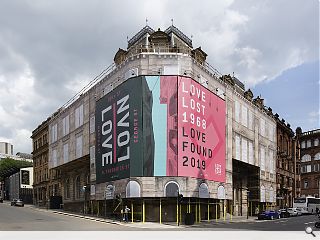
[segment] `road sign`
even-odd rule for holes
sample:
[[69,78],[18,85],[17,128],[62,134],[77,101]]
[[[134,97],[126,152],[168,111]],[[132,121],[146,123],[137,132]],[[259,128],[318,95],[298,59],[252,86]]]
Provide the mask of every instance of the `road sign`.
[[107,187],[106,185],[105,194],[105,199],[113,199],[114,197],[114,193],[115,187],[112,185],[108,185]]

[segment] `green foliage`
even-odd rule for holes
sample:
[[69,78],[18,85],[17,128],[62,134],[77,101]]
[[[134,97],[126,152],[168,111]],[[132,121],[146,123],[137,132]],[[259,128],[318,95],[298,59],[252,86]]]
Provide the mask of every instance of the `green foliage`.
[[3,179],[19,171],[20,168],[31,167],[33,166],[32,162],[30,162],[22,160],[17,160],[10,158],[3,158],[5,159],[0,159],[0,181],[1,181],[5,180]]

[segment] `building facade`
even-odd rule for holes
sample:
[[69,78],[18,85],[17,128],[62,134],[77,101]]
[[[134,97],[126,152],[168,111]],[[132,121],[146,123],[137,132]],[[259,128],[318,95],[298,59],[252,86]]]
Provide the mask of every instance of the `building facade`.
[[11,155],[12,157],[13,153],[13,145],[7,142],[0,142],[0,154]]
[[277,175],[277,205],[279,208],[292,207],[293,203],[293,199],[300,195],[300,191],[299,184],[297,185],[300,181],[300,175],[297,171],[297,167],[299,164],[300,159],[299,156],[299,143],[295,135],[290,126],[290,124],[286,123],[284,119],[279,120],[279,115],[275,113],[275,118],[277,122],[277,169],[276,167]]
[[[252,215],[256,208],[264,209],[276,205],[276,121],[268,113],[261,98],[256,97],[235,77],[221,74],[205,61],[207,54],[200,48],[193,48],[191,40],[173,25],[163,31],[146,26],[128,41],[127,50],[119,49],[114,58],[114,63],[70,101],[60,108],[49,122],[49,169],[60,170],[63,201],[64,209],[76,211],[89,211],[99,215],[119,213],[122,205],[131,206],[133,212],[132,219],[144,221],[182,221],[186,213],[193,213],[197,220],[234,215]],[[140,153],[134,145],[138,138],[144,149]],[[208,121],[217,123],[210,129],[205,126]],[[183,194],[182,202],[177,202],[177,194]],[[106,116],[114,116],[110,120],[103,122]],[[182,123],[189,122],[194,125],[186,127]],[[213,159],[213,152],[221,155]],[[213,147],[209,149],[206,144],[211,142]],[[108,147],[113,148],[112,152],[107,151]],[[222,115],[221,121],[215,118]],[[143,112],[143,118],[137,113]],[[188,137],[190,141],[181,141]],[[196,145],[199,152],[195,153]],[[187,156],[183,152],[189,151]]]
[[297,129],[297,133],[299,137],[301,152],[301,196],[311,196],[320,197],[320,189],[319,185],[320,177],[320,161],[319,163],[320,157],[320,148],[319,144],[320,136],[320,129],[313,130],[305,132],[302,132],[301,128]]
[[31,136],[33,143],[33,169],[34,173],[33,190],[33,204],[39,206],[46,207],[50,207],[50,197],[55,196],[61,195],[60,190],[59,175],[59,171],[53,169],[49,169],[48,162],[48,154],[49,150],[48,139],[49,135],[48,126],[49,118],[43,122],[33,131]]
[[19,172],[12,175],[8,178],[6,179],[7,191],[8,200],[18,199],[22,199],[24,203],[32,204],[33,202],[33,167],[30,167],[26,168],[21,168]]

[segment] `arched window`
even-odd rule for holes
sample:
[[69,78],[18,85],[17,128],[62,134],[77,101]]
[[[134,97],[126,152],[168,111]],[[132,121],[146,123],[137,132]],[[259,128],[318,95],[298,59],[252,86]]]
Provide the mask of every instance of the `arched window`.
[[209,194],[208,185],[205,183],[201,183],[199,187],[199,198],[209,198]]
[[138,182],[134,181],[129,181],[126,187],[126,197],[129,198],[133,198],[140,197],[141,190],[140,189],[140,184]]
[[179,187],[177,183],[173,181],[168,182],[165,186],[165,196],[168,197],[177,197],[179,192]]
[[226,198],[225,195],[225,190],[224,186],[220,185],[218,188],[218,192],[217,196],[218,194],[218,199],[225,199]]
[[74,188],[75,188],[74,190],[75,194],[75,198],[78,199],[80,198],[81,191],[80,180],[80,176],[77,176],[75,180]]
[[69,177],[67,180],[66,178],[64,189],[64,197],[65,199],[69,199],[70,197],[70,182]]
[[304,162],[311,161],[311,156],[309,154],[305,154],[304,156],[303,154],[301,161]]
[[314,156],[314,160],[320,160],[320,152],[318,153]]

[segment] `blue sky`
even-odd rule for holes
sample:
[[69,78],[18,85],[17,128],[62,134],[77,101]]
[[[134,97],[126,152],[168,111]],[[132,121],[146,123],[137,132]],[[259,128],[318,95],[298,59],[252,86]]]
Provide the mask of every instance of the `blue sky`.
[[280,119],[284,118],[291,126],[294,131],[299,126],[305,131],[320,128],[319,121],[319,65],[319,61],[309,62],[287,70],[277,77],[271,80],[258,84],[252,89],[255,95],[261,95],[265,100],[265,105],[272,108],[274,113],[278,113]]

